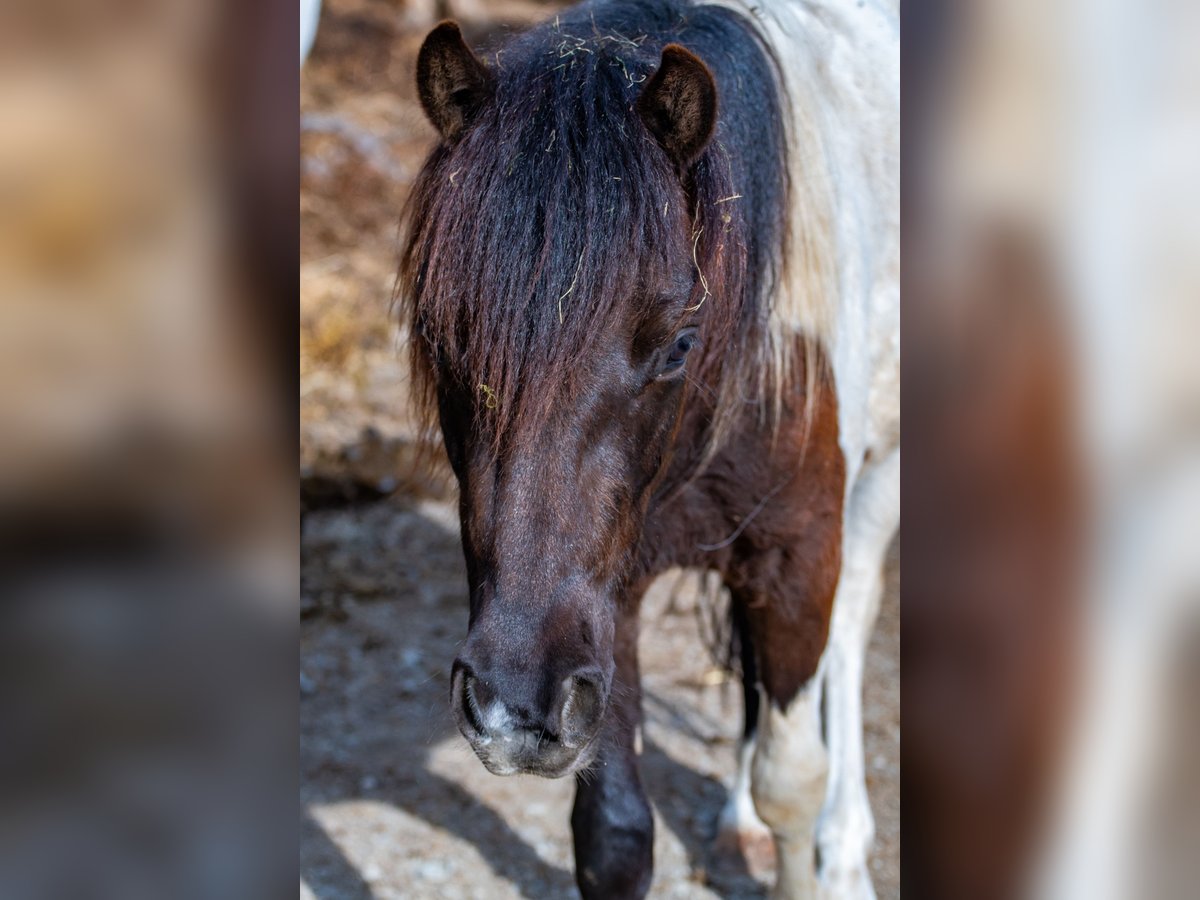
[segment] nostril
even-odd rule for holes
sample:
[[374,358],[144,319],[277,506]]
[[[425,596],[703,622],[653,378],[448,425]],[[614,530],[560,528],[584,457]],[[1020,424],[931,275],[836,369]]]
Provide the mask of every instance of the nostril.
[[483,724],[476,688],[477,681],[469,669],[465,667],[460,670],[458,681],[459,687],[455,698],[456,704],[463,720],[472,732],[482,737],[486,735],[486,730]]
[[569,746],[588,736],[603,714],[604,703],[603,682],[600,673],[586,670],[570,676],[564,685],[564,698],[561,714],[561,731],[563,743]]

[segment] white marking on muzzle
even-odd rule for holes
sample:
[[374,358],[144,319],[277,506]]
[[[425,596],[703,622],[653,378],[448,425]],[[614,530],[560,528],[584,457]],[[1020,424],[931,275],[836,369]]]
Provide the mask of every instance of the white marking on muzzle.
[[493,701],[482,714],[482,721],[486,730],[490,735],[501,734],[505,740],[512,740],[511,718],[505,705],[499,701]]

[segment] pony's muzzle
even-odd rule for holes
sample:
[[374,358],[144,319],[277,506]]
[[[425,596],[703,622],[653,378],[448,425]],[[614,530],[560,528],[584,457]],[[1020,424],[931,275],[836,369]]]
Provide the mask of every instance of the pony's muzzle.
[[[599,730],[606,706],[606,689],[602,673],[594,667],[585,667],[558,681],[552,689],[530,694],[515,683],[508,683],[497,673],[478,674],[468,662],[461,659],[455,662],[452,684],[452,707],[459,728],[486,767],[495,774],[534,774],[546,777],[561,777],[577,770],[586,762],[591,743]],[[540,694],[542,703],[532,698]]]

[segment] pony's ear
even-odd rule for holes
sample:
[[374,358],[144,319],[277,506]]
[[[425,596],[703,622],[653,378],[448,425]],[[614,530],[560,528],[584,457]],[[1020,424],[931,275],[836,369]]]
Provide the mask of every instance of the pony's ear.
[[700,59],[678,44],[668,44],[663,50],[660,66],[645,86],[637,102],[638,111],[645,125],[680,169],[686,169],[699,158],[711,139],[717,119],[717,95],[715,83],[709,69]]
[[465,43],[458,25],[452,21],[443,21],[434,28],[424,41],[417,58],[417,86],[420,102],[428,118],[445,140],[452,141],[459,137],[481,105],[492,94],[492,75]]

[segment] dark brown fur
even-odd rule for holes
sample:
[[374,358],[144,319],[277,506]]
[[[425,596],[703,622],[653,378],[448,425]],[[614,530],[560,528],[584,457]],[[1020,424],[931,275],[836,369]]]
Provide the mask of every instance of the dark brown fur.
[[712,77],[704,63],[684,48],[675,43],[664,47],[660,66],[647,84],[638,101],[638,110],[644,122],[679,168],[684,171],[694,162],[710,141],[717,118],[717,93]]
[[445,140],[453,141],[462,133],[473,114],[487,98],[491,89],[491,79],[486,69],[467,47],[456,22],[446,21],[439,24],[428,36],[419,53],[417,64],[417,81],[419,98],[426,115]]
[[[768,696],[784,707],[815,671],[826,642],[834,595],[840,571],[845,463],[838,442],[836,393],[823,359],[806,359],[806,347],[797,348],[800,366],[811,364],[818,369],[817,388],[805,423],[803,394],[790,401],[780,433],[775,436],[749,412],[732,432],[732,437],[701,474],[670,493],[648,518],[641,548],[646,571],[655,574],[677,565],[716,570],[730,589],[734,602],[746,607],[753,643],[766,665],[760,675]],[[674,483],[696,460],[677,459],[663,483]],[[695,428],[702,412],[684,416],[683,429]]]

